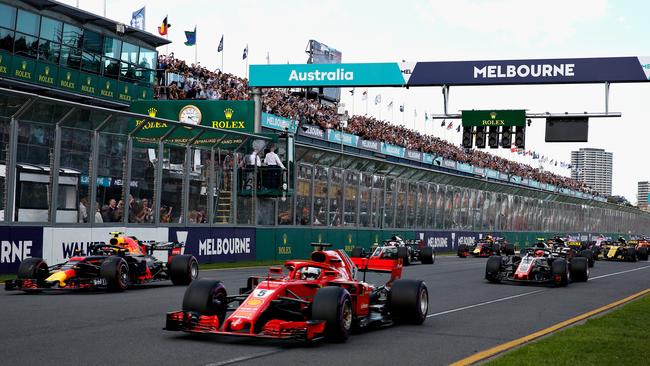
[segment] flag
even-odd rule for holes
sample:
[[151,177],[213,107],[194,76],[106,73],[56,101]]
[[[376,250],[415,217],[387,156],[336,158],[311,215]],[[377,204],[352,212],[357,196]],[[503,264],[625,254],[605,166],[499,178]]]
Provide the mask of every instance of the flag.
[[449,125],[447,127],[448,131],[449,130],[453,128],[453,121],[450,121]]
[[392,101],[388,104],[387,109],[392,110],[393,106],[393,101]]
[[350,90],[349,91],[352,96],[354,96],[355,91],[356,90],[352,89]]
[[403,114],[405,107],[403,104],[399,106],[401,107],[399,108],[400,112],[402,112]]
[[444,127],[446,125],[446,121],[444,119],[441,123],[441,127]]
[[458,125],[456,131],[456,132],[460,132],[461,130],[461,125]]
[[417,110],[418,109],[414,108],[414,117],[417,117]]
[[248,54],[248,45],[246,45],[245,49],[243,51],[242,59],[245,60],[247,58]]
[[514,153],[518,151],[518,147],[517,149],[516,145],[511,145],[511,153]]
[[158,31],[160,35],[166,35],[168,34],[168,30],[171,26],[172,25],[168,23],[168,16],[166,16],[162,22],[161,26],[158,27]]
[[[221,39],[219,43],[217,52],[219,52],[223,51],[223,46],[224,38],[223,33]],[[287,63],[289,63],[288,60]]]
[[381,94],[377,94],[379,95],[376,95],[374,102],[375,105],[377,105],[381,103]]
[[367,100],[368,96],[368,90],[365,90],[362,94],[362,100]]
[[185,31],[185,35],[187,40],[184,44],[187,46],[192,46],[196,45],[196,38],[197,34],[196,27],[195,25],[194,31]]
[[269,51],[267,51],[267,55],[266,58],[267,64],[270,64],[270,56]]
[[142,7],[142,8],[132,13],[132,18],[130,22],[130,25],[136,29],[145,30],[145,7]]
[[426,111],[425,112],[425,121],[428,121],[428,115]]

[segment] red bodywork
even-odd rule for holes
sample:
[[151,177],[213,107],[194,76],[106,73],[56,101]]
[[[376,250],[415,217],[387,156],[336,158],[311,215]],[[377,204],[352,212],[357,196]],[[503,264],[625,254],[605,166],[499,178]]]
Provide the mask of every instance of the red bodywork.
[[[221,322],[217,315],[205,315],[189,311],[178,311],[167,313],[166,330],[200,333],[280,339],[312,340],[321,336],[325,329],[325,321],[310,320],[309,310],[314,295],[319,288],[327,286],[337,286],[345,288],[350,295],[354,317],[358,319],[369,316],[370,310],[370,295],[375,286],[354,279],[357,269],[390,272],[392,280],[401,276],[401,259],[365,258],[355,258],[351,260],[344,251],[340,250],[314,251],[309,260],[297,260],[287,261],[284,265],[287,274],[282,277],[280,267],[271,267],[266,278],[254,277],[249,278],[249,285],[256,287],[233,301],[239,301],[239,306],[228,310],[235,310]],[[295,320],[273,318],[271,303],[284,301],[294,305]],[[317,278],[305,278],[306,269],[316,269],[320,270]]]

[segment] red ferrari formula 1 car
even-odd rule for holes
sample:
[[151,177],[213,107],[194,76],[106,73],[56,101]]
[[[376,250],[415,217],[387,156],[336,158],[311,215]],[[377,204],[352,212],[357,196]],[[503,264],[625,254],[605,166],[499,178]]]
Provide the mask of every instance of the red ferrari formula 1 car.
[[[122,291],[131,286],[170,279],[174,285],[187,285],[198,277],[198,263],[194,256],[180,254],[184,244],[175,242],[166,243],[140,242],[137,238],[123,235],[119,232],[113,232],[109,244],[102,243],[89,245],[87,254],[77,250],[66,262],[49,267],[42,258],[27,258],[20,265],[16,279],[5,282],[5,290],[21,290],[27,292],[38,292],[46,290],[106,289],[110,291]],[[153,251],[168,251],[168,262],[164,263],[152,256]]]
[[[329,244],[318,243],[309,260],[292,260],[285,263],[286,275],[281,267],[271,267],[267,277],[249,277],[246,288],[240,289],[240,295],[228,295],[222,282],[214,280],[201,280],[193,282],[185,292],[182,311],[167,312],[165,329],[171,331],[292,340],[310,341],[322,338],[339,342],[346,341],[352,328],[359,328],[371,325],[387,325],[397,322],[420,324],[424,322],[428,309],[428,289],[423,281],[401,279],[402,263],[396,250],[381,257],[360,258],[350,259],[343,250],[324,250]],[[375,286],[355,278],[357,268],[362,271],[390,272],[391,278],[385,285]]]

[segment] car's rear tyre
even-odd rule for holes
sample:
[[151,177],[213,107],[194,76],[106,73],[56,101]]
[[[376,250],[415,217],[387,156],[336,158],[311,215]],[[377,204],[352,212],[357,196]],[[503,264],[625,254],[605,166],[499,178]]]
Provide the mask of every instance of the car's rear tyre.
[[186,312],[195,312],[204,315],[217,315],[219,320],[219,324],[223,324],[226,314],[228,305],[227,302],[227,292],[221,281],[205,279],[200,279],[191,282],[184,293],[182,309]]
[[580,251],[579,256],[587,259],[588,261],[588,265],[590,268],[594,266],[593,252],[589,249],[585,249],[585,250]]
[[592,252],[594,261],[598,261],[600,256],[600,249],[596,247],[592,247]]
[[485,279],[493,283],[500,283],[501,281],[500,275],[502,264],[502,256],[492,256],[487,259],[485,274]]
[[457,253],[458,257],[464,258],[465,256],[466,258],[466,253],[468,252],[468,248],[466,244],[461,244],[458,246]]
[[126,262],[122,257],[116,256],[112,256],[105,259],[100,268],[100,276],[106,280],[108,290],[118,292],[123,291],[128,287],[129,281],[129,268]]
[[399,279],[393,283],[390,291],[388,300],[391,313],[395,321],[404,323],[415,324],[421,324],[425,321],[428,311],[428,290],[424,281],[408,279]]
[[576,282],[586,282],[589,277],[589,267],[588,263],[589,259],[584,257],[577,257],[572,259],[570,266],[571,276],[572,280]]
[[407,247],[398,247],[397,250],[398,258],[402,258],[403,263],[403,266],[407,266],[410,265],[410,256],[409,251]]
[[647,261],[649,257],[648,247],[639,247],[637,251],[637,256],[639,260]]
[[328,341],[337,342],[345,342],[349,336],[353,321],[353,309],[350,295],[347,290],[340,287],[332,286],[329,286],[318,289],[314,296],[312,304],[312,320],[325,320],[325,337]]
[[354,247],[351,252],[351,257],[355,258],[359,258],[363,257],[363,248],[359,247]]
[[197,279],[199,271],[198,262],[194,256],[190,255],[176,255],[171,258],[171,262],[169,265],[169,276],[173,285],[180,286],[189,285],[192,281]]
[[635,248],[628,248],[627,253],[627,257],[626,259],[631,262],[636,262],[637,260],[637,253]]
[[420,250],[420,255],[421,263],[424,264],[433,264],[435,260],[435,253],[432,247],[425,247]]
[[570,273],[568,265],[566,260],[562,258],[556,258],[551,264],[551,273],[553,277],[553,280],[556,286],[562,287],[567,286],[570,280]]
[[513,244],[505,244],[504,247],[504,254],[507,255],[514,255],[515,253],[515,248]]
[[18,270],[17,275],[17,279],[35,279],[39,282],[43,281],[49,276],[49,272],[48,267],[46,263],[43,259],[39,258],[25,258],[21,263]]

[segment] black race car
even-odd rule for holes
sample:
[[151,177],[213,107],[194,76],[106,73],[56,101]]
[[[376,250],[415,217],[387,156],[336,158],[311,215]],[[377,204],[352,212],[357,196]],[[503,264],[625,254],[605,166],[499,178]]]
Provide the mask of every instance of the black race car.
[[394,234],[390,239],[384,240],[381,245],[377,244],[373,245],[370,252],[366,252],[365,248],[358,247],[352,248],[351,257],[358,258],[368,257],[375,251],[377,247],[391,247],[396,248],[398,257],[402,258],[403,262],[403,265],[407,266],[417,261],[423,264],[433,264],[435,261],[435,252],[432,247],[426,246],[423,240],[406,240]]
[[458,257],[465,258],[471,255],[477,257],[489,257],[493,255],[499,255],[503,254],[508,255],[512,255],[516,252],[513,244],[509,244],[504,238],[494,238],[489,235],[484,238],[479,240],[472,245],[460,244],[457,249],[457,253]]
[[[166,280],[171,280],[174,285],[187,285],[198,277],[198,263],[194,256],[181,254],[184,244],[175,242],[162,243],[142,242],[134,237],[120,235],[123,233],[113,232],[109,244],[104,243],[92,244],[88,247],[88,254],[77,250],[72,257],[63,263],[49,267],[42,258],[27,258],[20,265],[16,279],[5,282],[5,290],[21,290],[27,292],[39,292],[43,290],[60,290],[105,289],[111,291],[122,291],[131,286]],[[153,251],[167,251],[168,261],[164,263],[153,256]]]
[[505,281],[527,283],[550,284],[558,286],[565,286],[572,282],[588,281],[589,273],[588,258],[580,257],[565,258],[554,252],[549,248],[533,247],[523,250],[521,255],[503,256],[493,256],[488,259],[486,266],[485,277],[489,282],[498,283]]

